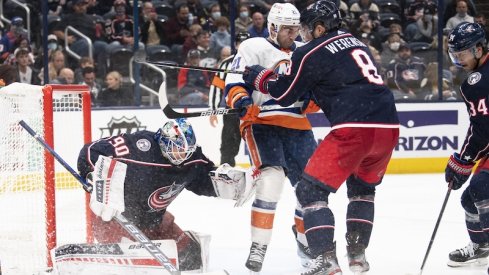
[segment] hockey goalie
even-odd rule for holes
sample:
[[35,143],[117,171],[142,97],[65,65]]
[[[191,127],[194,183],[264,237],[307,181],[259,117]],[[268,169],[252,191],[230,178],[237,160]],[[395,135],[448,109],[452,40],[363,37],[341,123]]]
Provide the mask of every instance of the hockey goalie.
[[179,270],[193,273],[214,274],[228,274],[224,271],[207,272],[209,236],[181,229],[174,221],[174,217],[166,208],[185,189],[200,195],[236,200],[236,205],[242,205],[253,193],[251,175],[244,170],[230,167],[226,163],[217,168],[202,152],[201,148],[197,145],[195,135],[191,125],[184,119],[168,120],[158,132],[143,131],[104,138],[85,145],[80,152],[77,165],[80,175],[86,178],[94,187],[90,201],[93,218],[92,228],[96,244],[71,244],[58,247],[52,251],[55,270],[60,274],[105,274],[102,267],[108,267],[108,274],[135,274],[144,269],[144,274],[162,274],[163,267],[116,222],[112,219],[117,215],[121,214],[134,224],[163,251]]

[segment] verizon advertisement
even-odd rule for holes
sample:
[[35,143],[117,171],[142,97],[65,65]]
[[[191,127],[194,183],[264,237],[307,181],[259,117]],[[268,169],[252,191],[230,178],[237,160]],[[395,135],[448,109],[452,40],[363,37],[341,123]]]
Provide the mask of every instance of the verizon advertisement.
[[[397,104],[401,126],[399,142],[393,155],[393,160],[398,161],[417,159],[425,159],[431,162],[440,161],[439,167],[445,164],[441,163],[455,151],[459,151],[464,140],[466,131],[469,125],[468,115],[464,104],[460,102],[452,103],[445,102],[441,103],[407,103]],[[92,136],[94,140],[104,137],[124,133],[131,133],[142,130],[156,131],[167,120],[160,109],[132,110],[92,110]],[[205,154],[217,164],[220,159],[220,151],[222,119],[220,119],[217,128],[212,127],[209,122],[209,117],[189,118],[195,130],[198,144],[202,147]],[[319,143],[330,130],[330,124],[322,113],[316,113],[309,116],[315,136]],[[242,142],[239,154],[236,159],[237,163],[244,165],[249,164],[248,155]],[[416,166],[404,165],[409,167],[407,172],[417,172]],[[205,109],[189,109],[193,112]],[[179,112],[184,112],[184,109],[175,109]]]

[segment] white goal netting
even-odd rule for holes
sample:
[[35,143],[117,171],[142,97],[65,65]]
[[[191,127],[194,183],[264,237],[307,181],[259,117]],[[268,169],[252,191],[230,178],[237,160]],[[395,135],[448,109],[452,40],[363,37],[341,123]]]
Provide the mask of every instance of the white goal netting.
[[0,89],[0,259],[3,274],[37,274],[49,268],[50,264],[48,249],[61,244],[87,241],[86,196],[79,183],[45,151],[43,147],[18,124],[20,120],[24,121],[52,146],[57,153],[75,170],[78,153],[84,143],[90,140],[90,105],[89,94],[85,86],[77,85],[68,85],[38,86],[15,83]]

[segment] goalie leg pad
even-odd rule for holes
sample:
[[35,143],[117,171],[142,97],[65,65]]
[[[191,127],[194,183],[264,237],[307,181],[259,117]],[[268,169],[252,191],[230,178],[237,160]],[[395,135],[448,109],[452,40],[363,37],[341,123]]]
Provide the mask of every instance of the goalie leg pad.
[[127,165],[121,162],[119,162],[108,157],[100,155],[95,165],[94,170],[91,174],[94,186],[94,190],[91,194],[90,203],[90,207],[93,213],[101,218],[105,221],[109,221],[118,214],[122,213],[125,209],[124,200],[124,184],[126,173]]

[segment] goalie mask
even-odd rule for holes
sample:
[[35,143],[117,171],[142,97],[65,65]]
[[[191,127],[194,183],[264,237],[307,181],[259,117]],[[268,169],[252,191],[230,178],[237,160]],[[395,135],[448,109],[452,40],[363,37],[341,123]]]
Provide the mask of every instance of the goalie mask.
[[155,140],[159,143],[163,156],[167,158],[173,165],[179,165],[186,160],[190,158],[196,149],[196,140],[192,126],[183,118],[178,118],[180,119],[171,120],[165,123],[162,128],[157,131],[155,135]]
[[[271,35],[272,29],[276,33],[278,33],[282,26],[291,26],[300,27],[300,14],[296,7],[289,3],[275,3],[271,8],[267,16],[267,26]],[[278,45],[277,36],[273,37],[270,36],[274,43]]]

